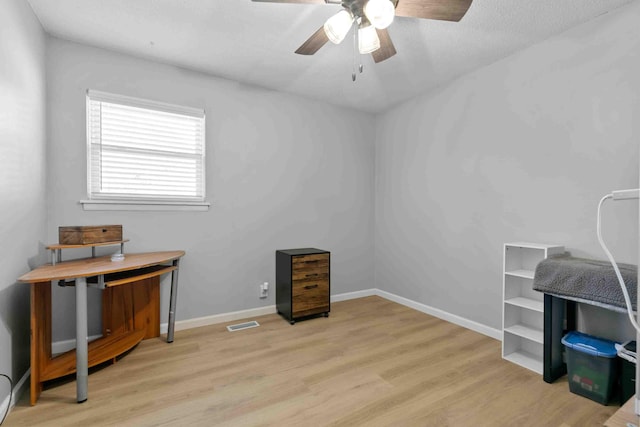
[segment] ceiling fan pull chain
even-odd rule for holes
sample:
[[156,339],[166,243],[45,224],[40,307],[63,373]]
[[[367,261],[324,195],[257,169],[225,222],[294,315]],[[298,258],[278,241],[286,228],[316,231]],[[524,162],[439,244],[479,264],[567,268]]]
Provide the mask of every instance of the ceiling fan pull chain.
[[358,45],[357,40],[357,28],[355,28],[355,24],[354,23],[353,34],[353,53],[352,74],[352,81],[355,82],[356,80],[356,50]]
[[357,27],[354,23],[354,75],[355,73],[356,57],[360,60],[359,63],[358,69],[359,73],[363,73],[363,65],[361,61],[362,57],[359,53],[359,44],[356,39],[356,35],[357,33],[357,37],[360,37],[359,32],[358,30],[359,26]]

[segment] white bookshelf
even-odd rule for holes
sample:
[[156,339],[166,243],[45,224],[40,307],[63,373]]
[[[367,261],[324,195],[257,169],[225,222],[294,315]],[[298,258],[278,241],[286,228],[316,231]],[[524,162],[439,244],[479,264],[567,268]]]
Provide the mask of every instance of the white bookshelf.
[[563,246],[521,242],[504,244],[503,271],[503,326],[502,357],[510,361],[540,374],[543,370],[544,326],[544,297],[542,293],[533,290],[533,282],[536,265],[541,261],[554,254],[560,254],[564,252]]

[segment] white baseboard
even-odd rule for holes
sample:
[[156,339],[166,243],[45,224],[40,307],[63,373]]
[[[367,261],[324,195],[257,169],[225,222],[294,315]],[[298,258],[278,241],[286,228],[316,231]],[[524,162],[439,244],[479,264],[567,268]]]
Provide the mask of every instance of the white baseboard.
[[[502,331],[487,326],[451,313],[375,288],[370,289],[332,295],[331,302],[337,302],[372,296],[378,296],[452,323],[483,334],[498,340],[502,340]],[[175,326],[176,331],[229,322],[248,318],[276,313],[276,305],[267,306],[196,318],[176,321]],[[66,340],[52,343],[52,353],[57,354],[75,348],[75,340]],[[159,332],[166,335],[168,328],[168,323],[161,323]],[[89,336],[90,341],[101,336]]]
[[[245,319],[251,317],[266,315],[276,313],[276,306],[273,305],[268,306],[232,312],[219,314],[208,316],[178,321],[175,322],[175,331],[184,330],[199,327],[228,322],[241,319]],[[161,323],[159,332],[163,334],[168,332],[168,323]]]
[[376,289],[376,295],[394,302],[398,303],[449,322],[466,328],[485,335],[498,340],[502,341],[502,331],[479,323],[466,318],[408,299],[382,290]]
[[0,421],[4,415],[6,411],[8,417],[8,411],[10,411],[12,407],[11,405],[11,401],[13,401],[13,399],[10,400],[11,395],[7,395],[4,400],[0,405]]
[[8,406],[8,413],[12,410],[15,405],[17,401],[19,401],[25,391],[29,388],[30,369],[27,369],[19,381],[15,384],[13,386],[11,395],[7,395],[1,405],[0,403],[0,421],[5,413]]
[[331,298],[331,302],[337,302],[366,297],[370,296],[377,295],[377,289],[368,289],[366,290],[357,291],[340,294],[332,295]]
[[[268,306],[238,311],[214,315],[191,319],[176,321],[175,326],[175,330],[177,331],[227,322],[276,313],[277,312],[275,304]],[[374,289],[340,294],[331,296],[331,302],[341,301],[375,295]],[[167,323],[160,324],[160,331],[162,334],[167,333],[168,327]]]

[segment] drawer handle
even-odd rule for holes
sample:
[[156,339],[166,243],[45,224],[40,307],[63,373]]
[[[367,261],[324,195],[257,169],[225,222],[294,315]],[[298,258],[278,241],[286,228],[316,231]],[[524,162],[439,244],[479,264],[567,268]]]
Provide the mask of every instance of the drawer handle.
[[313,284],[315,285],[308,285],[304,287],[304,288],[308,290],[313,289],[318,287],[318,284]]
[[102,229],[102,231],[103,233],[107,232],[107,229]]
[[315,273],[311,274],[306,274],[306,277],[314,277],[319,275],[318,273]]
[[317,263],[318,263],[318,260],[307,260],[303,262],[306,264]]

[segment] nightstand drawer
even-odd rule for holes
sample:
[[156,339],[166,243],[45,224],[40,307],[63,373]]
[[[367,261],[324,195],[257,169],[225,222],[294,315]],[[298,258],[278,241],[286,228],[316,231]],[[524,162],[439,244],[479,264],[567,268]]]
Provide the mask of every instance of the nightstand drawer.
[[324,293],[328,294],[329,290],[329,284],[327,280],[317,280],[313,281],[298,281],[293,283],[292,290],[292,294],[294,298],[299,295],[311,295],[317,293]]
[[294,287],[297,282],[317,281],[320,280],[327,281],[329,278],[329,273],[328,268],[312,268],[304,270],[292,272],[292,280],[294,283]]
[[292,257],[292,268],[294,272],[298,272],[311,270],[324,269],[328,269],[329,265],[329,254],[314,254],[308,255],[296,256]]
[[294,317],[300,317],[318,313],[322,313],[329,310],[329,284],[327,280],[321,280],[317,281],[309,281],[294,283],[292,289],[292,309]]

